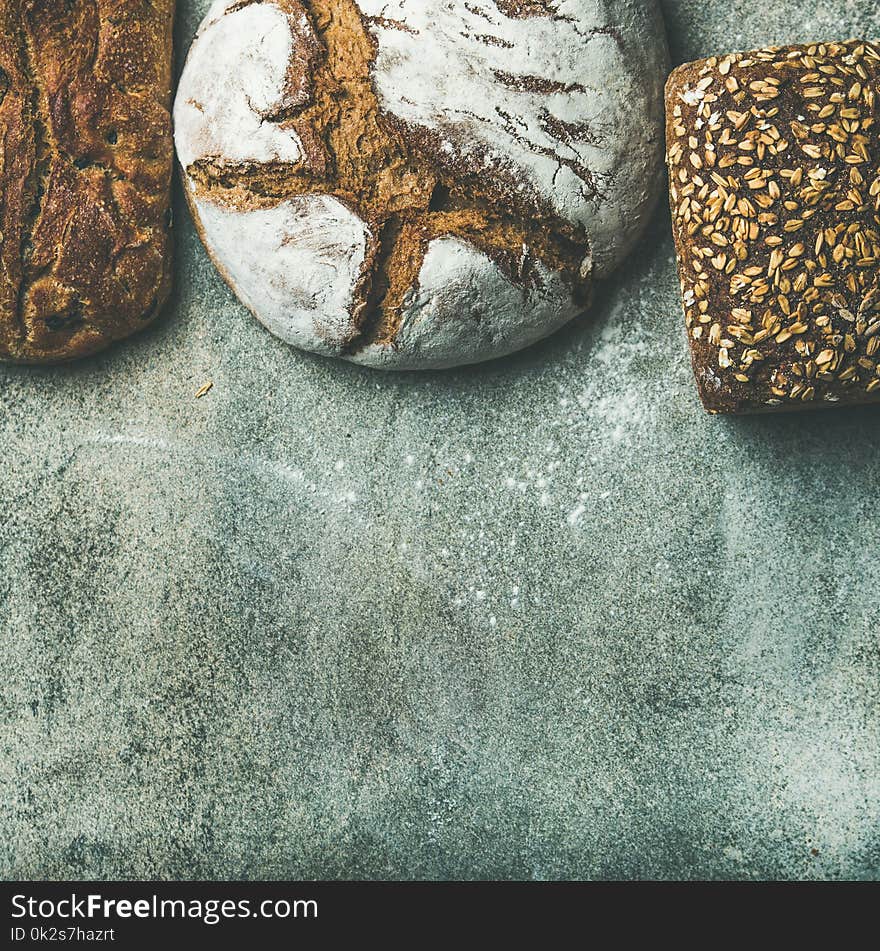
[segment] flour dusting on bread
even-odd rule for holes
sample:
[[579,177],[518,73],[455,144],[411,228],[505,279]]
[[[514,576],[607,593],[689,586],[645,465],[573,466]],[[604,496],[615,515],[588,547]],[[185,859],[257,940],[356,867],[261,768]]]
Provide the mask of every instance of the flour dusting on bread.
[[[541,280],[539,287],[527,289],[512,283],[487,255],[461,239],[445,236],[429,243],[415,286],[404,303],[403,316],[394,348],[372,347],[354,358],[360,362],[373,363],[393,368],[401,358],[434,366],[454,366],[464,348],[475,361],[492,358],[501,350],[514,351],[535,342],[575,317],[578,310],[565,283],[559,275],[539,264]],[[471,306],[452,315],[448,303],[449,298],[471,301]]]
[[240,299],[273,333],[292,344],[334,354],[349,343],[355,332],[350,304],[364,261],[370,237],[366,224],[339,202],[327,196],[303,196],[264,210],[236,211],[214,203],[198,201],[196,207],[211,252],[237,290]]
[[[185,167],[200,159],[221,157],[228,162],[299,162],[302,157],[302,145],[295,131],[274,121],[272,117],[295,106],[299,95],[302,100],[303,88],[288,89],[288,64],[300,39],[294,35],[295,22],[274,4],[253,4],[224,13],[230,0],[223,0],[213,7],[192,48],[188,65],[189,80],[185,98],[178,98],[175,109],[177,122],[187,133],[177,137],[179,161]],[[301,27],[311,32],[306,20]],[[230,61],[237,65],[230,70]]]
[[[381,106],[397,118],[438,134],[435,158],[452,166],[466,163],[503,184],[512,197],[549,205],[564,219],[588,232],[597,277],[611,270],[630,247],[655,196],[655,181],[628,168],[642,152],[656,153],[659,132],[643,119],[658,95],[657,83],[642,88],[632,82],[634,49],[624,49],[619,32],[608,28],[607,12],[592,0],[564,0],[543,4],[446,3],[421,0],[358,0],[378,45],[374,75]],[[614,102],[627,103],[627,108],[608,108]]]
[[223,0],[213,5],[193,45],[179,86],[175,115],[178,150],[198,227],[215,261],[241,299],[279,336],[306,348],[385,368],[437,368],[479,361],[513,352],[560,327],[588,306],[593,279],[609,273],[640,235],[660,188],[662,169],[662,90],[667,54],[656,0],[315,0]]

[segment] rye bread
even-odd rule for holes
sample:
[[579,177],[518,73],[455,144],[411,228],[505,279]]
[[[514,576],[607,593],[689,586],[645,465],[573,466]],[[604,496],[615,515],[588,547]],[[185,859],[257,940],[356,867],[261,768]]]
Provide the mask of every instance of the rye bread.
[[700,397],[710,413],[750,413],[872,402],[880,396],[880,45],[860,40],[764,49],[715,57],[683,65],[672,74],[667,85],[667,140],[672,215],[687,330]]
[[0,0],[0,121],[4,130],[0,187],[2,191],[2,242],[0,246],[0,359],[22,362],[51,363],[86,356],[144,327],[157,315],[168,295],[171,280],[170,201],[172,142],[170,121],[172,0],[96,0],[90,3],[70,3],[65,0]]
[[584,0],[394,0],[217,0],[203,22],[184,68],[175,103],[175,137],[188,200],[209,253],[241,300],[277,335],[306,349],[387,368],[438,367],[478,361],[510,352],[554,330],[586,307],[594,280],[609,273],[638,239],[659,191],[662,171],[662,87],[668,55],[654,0],[613,0],[600,10]]

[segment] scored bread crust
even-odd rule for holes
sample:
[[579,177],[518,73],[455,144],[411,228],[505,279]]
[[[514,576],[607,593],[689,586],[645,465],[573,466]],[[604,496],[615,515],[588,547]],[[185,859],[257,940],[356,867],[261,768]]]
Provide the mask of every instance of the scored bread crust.
[[[635,241],[657,196],[662,166],[662,89],[666,59],[665,40],[654,3],[613,0],[600,21],[594,6],[579,0],[485,0],[478,3],[343,0],[217,0],[201,25],[182,75],[175,104],[175,136],[188,202],[207,250],[233,290],[270,330],[300,347],[386,368],[439,367],[482,360],[521,348],[571,319],[586,306],[593,277],[607,274]],[[636,51],[644,62],[636,75]]]
[[0,0],[0,120],[4,127],[4,149],[0,180],[3,196],[0,254],[0,359],[18,362],[51,363],[86,356],[146,326],[158,314],[168,295],[171,281],[170,190],[173,150],[170,119],[171,85],[171,34],[175,0],[95,0],[73,4],[63,0]]

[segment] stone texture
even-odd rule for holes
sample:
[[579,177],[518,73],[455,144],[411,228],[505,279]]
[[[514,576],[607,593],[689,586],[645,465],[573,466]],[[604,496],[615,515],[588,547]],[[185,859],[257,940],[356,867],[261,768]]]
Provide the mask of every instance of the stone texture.
[[[173,307],[153,331],[85,364],[58,369],[0,369],[0,663],[0,868],[4,877],[496,877],[877,878],[880,871],[880,646],[876,410],[831,411],[784,418],[710,419],[700,410],[687,360],[666,212],[660,212],[631,267],[602,289],[591,317],[513,359],[459,372],[391,377],[300,353],[272,338],[236,303],[206,259],[178,198],[179,269]],[[795,22],[783,3],[666,0],[675,61],[768,42],[880,33],[880,13],[870,0],[820,1]],[[181,53],[208,4],[183,2],[177,30]],[[200,401],[193,394],[209,378],[215,387]]]

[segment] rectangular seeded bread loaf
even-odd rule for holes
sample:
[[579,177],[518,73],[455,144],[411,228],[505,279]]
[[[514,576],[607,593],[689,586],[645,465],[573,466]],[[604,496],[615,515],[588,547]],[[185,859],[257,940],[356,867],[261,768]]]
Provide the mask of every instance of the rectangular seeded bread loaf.
[[768,49],[708,59],[678,67],[667,83],[667,142],[672,214],[687,328],[699,391],[706,409],[714,413],[752,412],[880,400],[880,127],[877,122],[880,45],[859,41]]
[[0,175],[2,206],[0,254],[0,358],[25,362],[52,362],[86,355],[143,327],[161,308],[170,287],[170,222],[169,199],[172,158],[170,116],[172,0],[94,0],[88,3],[65,0],[0,0],[0,126],[3,130]]

